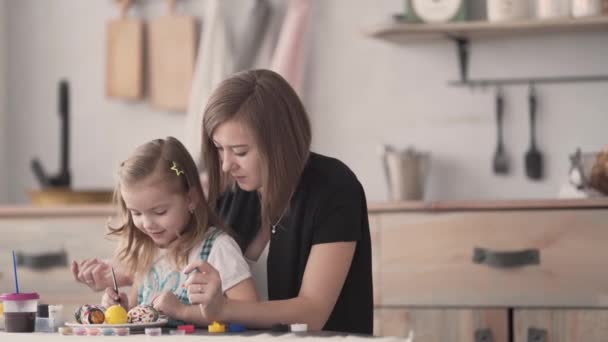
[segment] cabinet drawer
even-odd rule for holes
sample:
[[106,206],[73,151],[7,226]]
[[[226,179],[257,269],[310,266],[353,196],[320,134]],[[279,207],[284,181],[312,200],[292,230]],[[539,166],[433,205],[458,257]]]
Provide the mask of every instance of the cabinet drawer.
[[[58,217],[54,218],[26,218],[12,219],[0,218],[0,287],[0,293],[13,292],[12,257],[9,251],[13,249],[17,251],[35,255],[46,252],[66,251],[68,264],[73,260],[81,260],[87,258],[110,258],[116,246],[116,242],[107,238],[106,233],[107,217]],[[41,303],[56,304],[64,304],[64,313],[68,315],[77,307],[83,304],[99,303],[102,293],[95,293],[86,286],[74,281],[69,265],[40,270],[21,265],[18,270],[19,284],[21,292],[39,292]]]
[[496,309],[406,309],[377,309],[375,313],[375,335],[381,336],[408,337],[411,331],[414,341],[437,342],[483,341],[508,342],[508,319],[506,310]]
[[[544,307],[600,307],[608,305],[608,274],[605,269],[608,252],[608,210],[594,209],[573,210],[536,210],[474,211],[438,213],[404,213],[380,215],[380,239],[375,247],[379,249],[381,264],[379,282],[380,306],[480,306],[501,307],[505,306]],[[513,267],[499,267],[473,262],[474,248],[483,248],[489,251],[519,251],[528,249],[538,251],[539,263],[525,266]]]
[[552,310],[526,309],[526,310],[514,310],[514,333],[516,342],[603,342],[607,340],[608,332],[608,310]]

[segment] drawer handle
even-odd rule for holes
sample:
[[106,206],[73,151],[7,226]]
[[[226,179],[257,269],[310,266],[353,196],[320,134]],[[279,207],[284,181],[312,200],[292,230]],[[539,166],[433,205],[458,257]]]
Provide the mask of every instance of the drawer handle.
[[540,264],[540,253],[538,249],[530,249],[518,251],[494,251],[483,248],[474,248],[473,255],[473,262],[477,264],[483,264],[497,268],[504,268],[519,267],[529,265],[536,265]]
[[494,341],[492,331],[489,329],[479,329],[475,331],[475,342],[492,342]]
[[546,342],[547,340],[547,333],[545,329],[541,329],[533,327],[528,328],[528,337],[527,341],[530,342]]
[[44,270],[49,269],[55,267],[64,267],[68,265],[67,259],[68,261],[67,253],[64,249],[60,251],[44,253],[40,254],[28,254],[21,252],[16,252],[16,259],[17,265],[33,269],[34,270]]

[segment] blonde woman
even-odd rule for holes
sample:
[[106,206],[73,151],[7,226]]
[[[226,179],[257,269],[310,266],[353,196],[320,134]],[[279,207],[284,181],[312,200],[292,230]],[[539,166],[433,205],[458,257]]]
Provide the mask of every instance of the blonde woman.
[[[373,308],[370,235],[364,190],[352,171],[340,161],[310,151],[311,130],[307,113],[295,92],[281,76],[269,70],[255,70],[239,73],[222,82],[212,95],[204,111],[203,128],[203,152],[208,174],[209,190],[208,201],[237,234],[245,256],[251,264],[259,294],[265,300],[258,302],[239,301],[223,296],[221,289],[222,273],[210,263],[198,260],[191,263],[184,271],[200,270],[186,282],[190,301],[200,304],[201,313],[208,321],[239,322],[255,328],[269,328],[275,324],[307,323],[309,330],[327,330],[354,333],[371,334],[373,330]],[[224,191],[226,182],[233,184]]]

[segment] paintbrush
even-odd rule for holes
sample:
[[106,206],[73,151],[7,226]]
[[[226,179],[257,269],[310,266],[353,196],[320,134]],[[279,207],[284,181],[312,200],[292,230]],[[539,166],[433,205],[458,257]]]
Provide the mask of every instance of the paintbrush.
[[120,295],[118,289],[118,287],[115,274],[113,267],[111,267],[111,272],[113,284],[113,288],[116,293],[118,296],[117,302],[121,303],[120,302]]

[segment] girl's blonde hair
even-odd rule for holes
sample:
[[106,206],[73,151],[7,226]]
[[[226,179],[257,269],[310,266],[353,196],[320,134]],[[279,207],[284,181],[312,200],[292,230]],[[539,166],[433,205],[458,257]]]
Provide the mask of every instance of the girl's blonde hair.
[[268,70],[251,70],[238,73],[223,81],[212,94],[204,111],[202,135],[202,151],[209,178],[209,202],[214,206],[223,189],[222,184],[227,184],[228,175],[221,172],[221,163],[217,149],[213,141],[213,135],[216,128],[229,120],[237,120],[245,124],[252,132],[260,153],[262,173],[261,216],[262,227],[268,228],[279,220],[298,182],[310,154],[311,132],[309,120],[303,104],[293,89],[285,79],[275,72]]
[[164,139],[156,139],[137,147],[133,154],[121,164],[118,173],[118,180],[114,193],[114,201],[119,210],[119,219],[122,223],[117,226],[108,223],[109,235],[118,236],[120,241],[116,256],[118,260],[129,273],[135,275],[136,279],[141,279],[152,265],[158,250],[152,239],[134,225],[132,216],[126,205],[121,193],[122,187],[132,185],[154,175],[159,181],[159,185],[174,193],[193,196],[195,206],[187,226],[176,240],[168,248],[169,254],[176,266],[180,269],[187,264],[189,255],[193,248],[201,243],[209,226],[225,229],[206,201],[194,160],[180,141],[171,136]]

